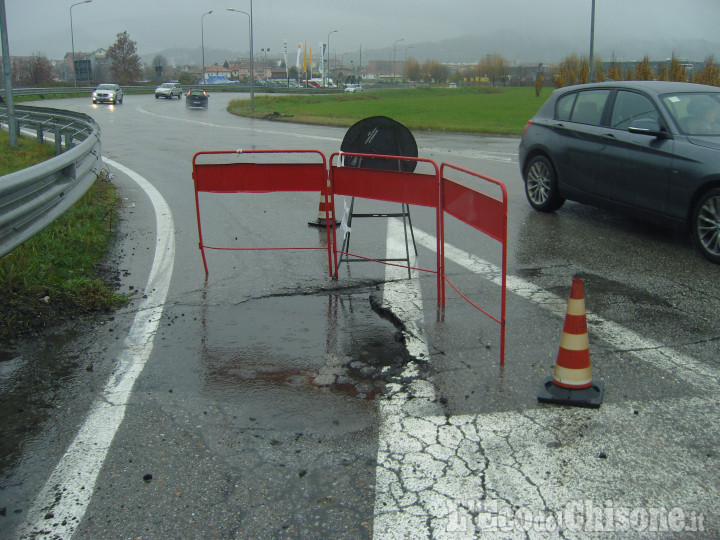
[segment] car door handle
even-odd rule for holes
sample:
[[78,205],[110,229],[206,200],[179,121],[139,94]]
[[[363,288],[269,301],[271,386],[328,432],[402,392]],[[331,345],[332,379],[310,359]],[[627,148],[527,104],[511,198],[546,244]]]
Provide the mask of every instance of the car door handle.
[[606,133],[604,136],[607,138],[615,140],[616,138],[614,134],[612,133]]

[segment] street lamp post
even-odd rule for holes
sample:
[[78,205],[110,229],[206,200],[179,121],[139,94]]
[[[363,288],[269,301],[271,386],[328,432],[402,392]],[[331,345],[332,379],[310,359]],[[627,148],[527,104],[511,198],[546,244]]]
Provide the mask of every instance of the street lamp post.
[[404,41],[404,37],[395,41],[393,51],[393,83],[395,83],[396,73],[396,47],[398,42]]
[[252,0],[250,0],[250,13],[232,8],[227,8],[228,11],[240,13],[244,14],[248,16],[249,32],[250,60],[250,69],[251,73],[250,80],[251,106],[251,111],[255,113],[254,94],[254,79],[255,75],[254,70],[253,41],[253,33],[252,10]]
[[[329,32],[327,36],[327,42],[326,46],[327,52],[327,56],[328,60],[327,67],[324,67],[324,71],[323,75],[324,79],[323,85],[327,87],[327,82],[329,78],[328,78],[326,74],[328,70],[329,72],[330,63],[329,58],[330,60],[330,35],[333,33],[337,33],[338,31],[339,30],[334,30],[330,32]],[[324,60],[324,55],[323,58]]]
[[7,20],[4,0],[0,0],[0,47],[2,50],[2,61],[5,91],[5,100],[7,108],[7,118],[9,141],[10,148],[18,148],[18,128],[17,121],[14,110],[14,102],[12,86],[12,74],[7,29]]
[[71,34],[72,60],[72,66],[74,78],[74,87],[77,87],[77,79],[75,65],[74,37],[73,28],[72,8],[77,5],[84,4],[92,2],[92,0],[84,0],[80,2],[70,5],[70,12]]
[[595,15],[595,0],[592,0],[591,25],[590,40],[589,63],[589,81],[587,82],[593,83],[593,73],[594,51],[594,37]]
[[202,65],[201,84],[205,84],[205,64],[204,43],[204,29],[203,20],[206,15],[213,13],[213,11],[211,10],[201,15],[201,38],[202,60]]

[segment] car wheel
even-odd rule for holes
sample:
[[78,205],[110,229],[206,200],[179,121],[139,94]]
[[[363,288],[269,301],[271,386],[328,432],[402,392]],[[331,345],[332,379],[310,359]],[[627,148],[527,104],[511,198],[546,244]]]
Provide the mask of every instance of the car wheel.
[[720,188],[714,188],[705,193],[698,201],[694,208],[692,220],[692,231],[693,239],[703,255],[709,260],[716,264],[720,264]]
[[524,179],[526,196],[531,206],[537,210],[544,212],[552,212],[560,208],[563,204],[565,200],[559,196],[556,174],[553,166],[545,156],[540,155],[532,158],[525,169]]
[[155,97],[157,99],[159,99],[159,95],[156,94]]

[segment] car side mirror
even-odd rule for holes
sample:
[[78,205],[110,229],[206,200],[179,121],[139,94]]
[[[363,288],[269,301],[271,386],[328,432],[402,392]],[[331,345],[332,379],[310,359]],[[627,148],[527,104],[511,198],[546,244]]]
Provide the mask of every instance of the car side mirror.
[[661,138],[669,138],[669,133],[661,127],[657,120],[649,118],[644,118],[642,119],[638,119],[633,122],[633,125],[628,128],[628,131],[634,134],[646,135]]

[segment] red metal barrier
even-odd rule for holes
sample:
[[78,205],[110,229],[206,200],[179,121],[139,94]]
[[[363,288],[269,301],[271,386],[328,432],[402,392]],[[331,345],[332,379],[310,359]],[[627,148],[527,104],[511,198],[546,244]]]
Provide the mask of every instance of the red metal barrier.
[[[199,245],[206,274],[209,273],[204,249],[231,250],[286,249],[305,250],[327,249],[329,274],[333,275],[331,232],[329,227],[327,166],[325,155],[316,150],[254,150],[252,151],[221,151],[197,152],[193,158],[193,173],[199,240]],[[213,247],[204,244],[202,233],[199,192],[218,193],[249,193],[300,192],[304,191],[318,192],[325,196],[327,248],[317,247],[243,248]],[[248,155],[258,158],[277,156],[282,154],[320,157],[320,162],[285,163],[247,162],[240,161],[203,163],[197,160],[202,156],[234,155],[240,157]]]
[[[472,302],[458,291],[443,272],[443,282],[441,287],[442,307],[445,307],[445,280],[468,302],[500,325],[501,329],[500,348],[500,364],[504,365],[505,351],[505,334],[507,239],[507,193],[504,184],[492,178],[444,162],[441,166],[441,200],[443,211],[439,227],[440,231],[439,236],[444,237],[444,211],[501,243],[502,249],[501,311],[499,318],[495,317]],[[497,199],[491,196],[455,182],[447,178],[445,174],[446,169],[457,171],[488,182],[499,187],[502,194],[502,199]],[[444,261],[444,242],[442,257]]]
[[[337,153],[331,155],[328,170],[324,154],[316,150],[255,150],[246,152],[232,151],[198,152],[193,159],[193,173],[200,249],[206,274],[208,273],[205,249],[247,250],[254,249],[328,249],[329,275],[338,277],[338,255],[335,220],[329,217],[336,213],[329,203],[337,195],[341,195],[436,208],[436,270],[416,268],[418,270],[435,273],[437,277],[437,305],[445,308],[445,281],[474,307],[501,326],[500,363],[504,365],[505,347],[506,275],[507,255],[507,194],[504,184],[492,178],[443,162],[440,167],[432,160],[401,156]],[[264,193],[285,191],[294,192],[309,191],[318,192],[325,197],[327,247],[239,248],[212,247],[204,244],[201,223],[199,193]],[[445,275],[444,254],[444,216],[445,212],[502,244],[501,314],[496,317],[475,304],[460,292]],[[354,156],[376,160],[413,161],[433,170],[433,174],[369,168],[345,167],[338,163],[342,156]],[[320,162],[276,163],[239,161],[198,163],[199,156],[225,155],[225,159],[234,154],[240,159],[244,155],[252,155],[255,160],[277,154],[315,156],[320,158]],[[499,199],[458,183],[446,177],[446,172],[452,170],[500,187],[503,198]],[[341,252],[354,257],[365,258],[359,255]]]
[[[347,167],[335,162],[344,157],[370,158],[374,160],[386,159],[395,162],[399,160],[399,156],[390,156],[371,154],[343,153],[333,153],[330,158],[330,188],[333,195],[341,195],[436,208],[436,229],[439,230],[440,218],[440,170],[434,161],[420,158],[400,157],[401,161],[430,165],[434,174],[367,168]],[[437,274],[438,305],[440,305],[440,295],[442,284],[442,261],[441,257],[443,238],[437,233],[437,269],[433,270],[418,268],[414,269]],[[336,233],[334,225],[332,230],[334,251],[335,276],[338,272]],[[359,257],[359,255],[348,253],[343,254]]]

